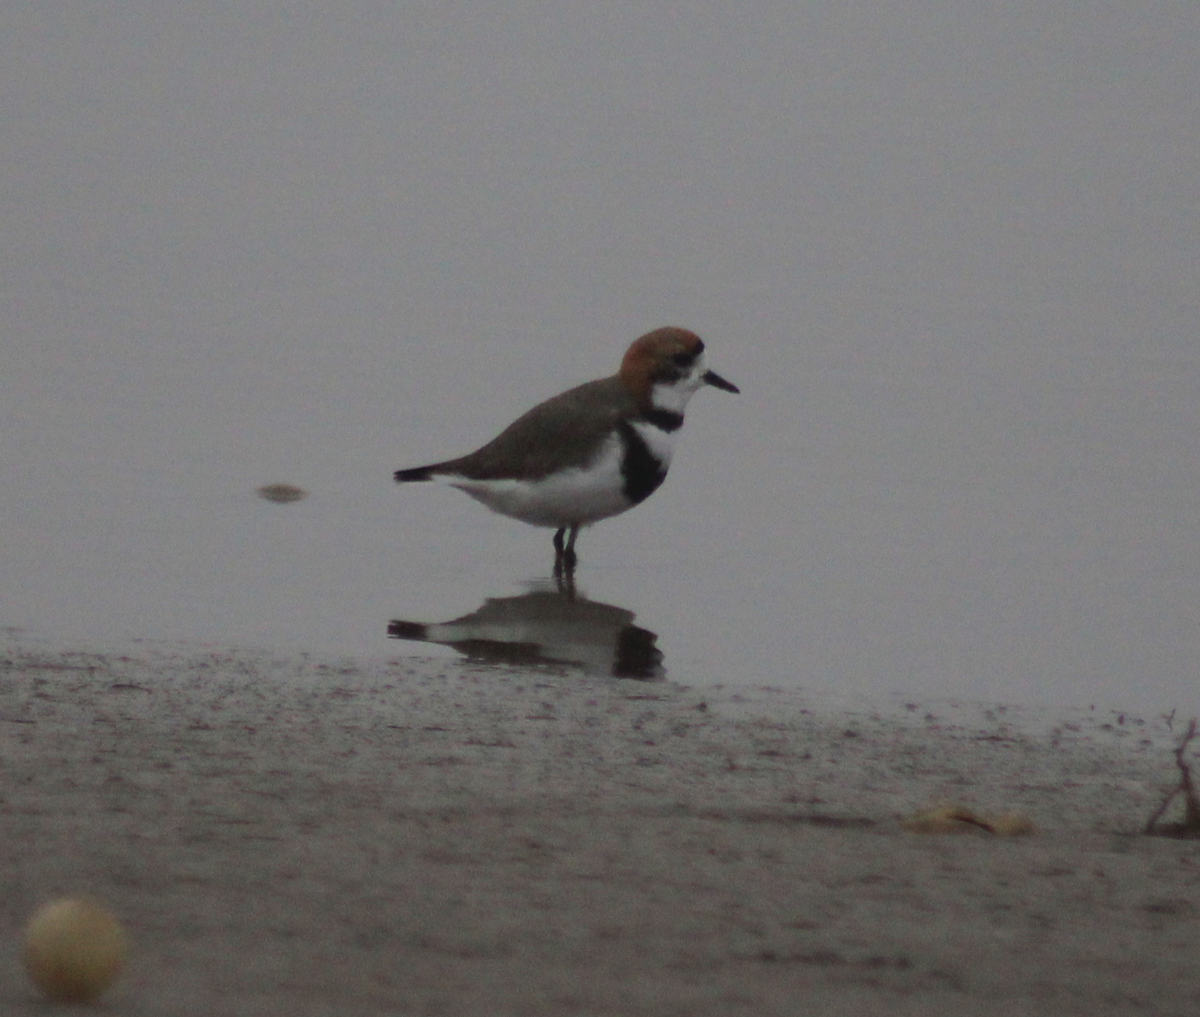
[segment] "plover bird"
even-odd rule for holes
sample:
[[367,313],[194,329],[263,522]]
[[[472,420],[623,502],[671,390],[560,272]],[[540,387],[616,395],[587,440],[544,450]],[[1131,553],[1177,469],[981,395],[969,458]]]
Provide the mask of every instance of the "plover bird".
[[580,527],[622,513],[643,501],[660,486],[666,475],[688,400],[704,384],[737,394],[739,388],[705,367],[704,342],[690,330],[663,326],[640,337],[628,348],[617,374],[577,386],[532,408],[480,449],[460,458],[395,472],[397,483],[434,480],[459,488],[494,511],[536,526],[555,528],[556,572],[573,570],[576,562],[575,543]]

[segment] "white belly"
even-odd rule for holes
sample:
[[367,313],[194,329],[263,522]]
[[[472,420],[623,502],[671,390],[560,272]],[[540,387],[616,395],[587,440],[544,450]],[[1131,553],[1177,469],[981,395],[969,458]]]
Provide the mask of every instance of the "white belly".
[[478,481],[460,478],[447,478],[447,482],[464,491],[494,511],[537,526],[558,527],[589,523],[621,513],[633,505],[625,494],[624,478],[621,472],[622,444],[615,434],[606,444],[600,455],[586,468],[566,470],[535,481],[523,480],[498,480]]

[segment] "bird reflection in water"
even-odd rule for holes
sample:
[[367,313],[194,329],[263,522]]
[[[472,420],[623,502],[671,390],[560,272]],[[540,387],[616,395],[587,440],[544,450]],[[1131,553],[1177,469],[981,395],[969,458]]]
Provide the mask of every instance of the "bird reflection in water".
[[642,680],[661,679],[665,673],[655,633],[633,624],[634,612],[620,607],[586,600],[560,583],[553,587],[539,584],[523,595],[488,599],[473,613],[446,622],[429,624],[395,619],[388,624],[388,637],[450,646],[473,660],[514,665],[553,665],[577,667],[587,673]]

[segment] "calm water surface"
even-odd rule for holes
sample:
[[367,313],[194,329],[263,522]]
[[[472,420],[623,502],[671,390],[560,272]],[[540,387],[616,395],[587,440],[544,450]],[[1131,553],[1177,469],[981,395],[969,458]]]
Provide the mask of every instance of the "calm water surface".
[[[280,18],[201,1],[177,8],[137,1],[86,8],[22,7],[0,41],[8,121],[0,390],[0,626],[80,645],[142,637],[369,655],[509,653],[514,660],[569,660],[690,682],[1200,711],[1200,285],[1194,96],[1200,93],[1200,16],[1193,4],[1101,9],[1084,24],[1032,2],[970,12],[952,3],[897,5],[868,19],[815,7],[765,3],[753,17],[707,3],[686,14],[534,3],[544,16],[489,18],[454,2],[404,17],[368,3]],[[455,490],[393,485],[392,470],[471,450],[536,401],[613,369],[635,335],[667,322],[695,329],[708,341],[711,366],[743,389],[696,395],[668,481],[645,505],[582,534],[575,603],[554,602],[549,534],[491,514]],[[306,488],[306,500],[272,505],[254,492],[272,481]]]

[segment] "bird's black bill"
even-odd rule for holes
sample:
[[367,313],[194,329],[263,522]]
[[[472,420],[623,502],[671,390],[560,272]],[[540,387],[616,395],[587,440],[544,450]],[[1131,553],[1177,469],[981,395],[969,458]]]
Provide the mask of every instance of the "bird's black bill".
[[707,384],[732,393],[739,393],[740,391],[737,387],[714,372],[710,370],[703,375],[702,380]]

